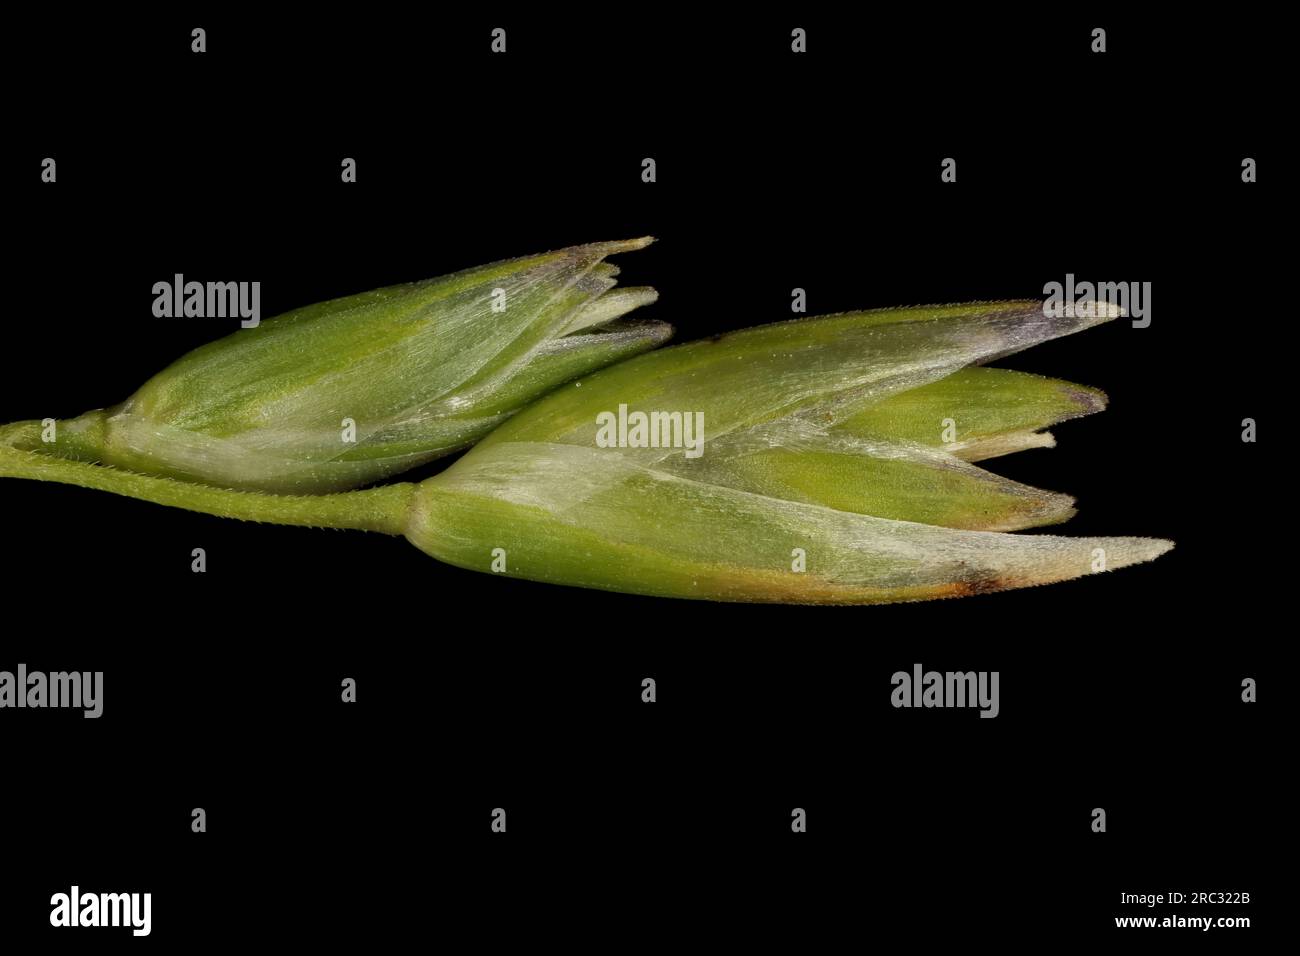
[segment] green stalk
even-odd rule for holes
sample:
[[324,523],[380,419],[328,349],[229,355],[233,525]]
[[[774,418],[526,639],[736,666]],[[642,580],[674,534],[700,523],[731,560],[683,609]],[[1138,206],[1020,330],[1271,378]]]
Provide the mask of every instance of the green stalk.
[[405,530],[408,508],[416,485],[410,483],[397,483],[365,490],[330,494],[298,496],[239,491],[145,475],[101,465],[65,459],[14,447],[9,442],[18,436],[9,428],[0,433],[0,476],[57,482],[110,492],[159,504],[222,517],[277,524],[362,530],[401,535]]

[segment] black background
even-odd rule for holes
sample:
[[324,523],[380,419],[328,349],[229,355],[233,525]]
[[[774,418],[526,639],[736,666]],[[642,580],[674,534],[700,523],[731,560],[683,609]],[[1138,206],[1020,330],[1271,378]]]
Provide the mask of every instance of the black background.
[[[1281,671],[1268,601],[1280,586],[1271,539],[1281,528],[1269,463],[1281,267],[1282,171],[1269,161],[1279,117],[1267,24],[1134,21],[1114,13],[848,19],[800,12],[676,15],[640,8],[534,15],[234,19],[199,13],[168,19],[14,23],[5,210],[10,240],[0,420],[64,417],[118,402],[177,355],[235,329],[234,321],[153,318],[151,284],[172,277],[262,281],[262,314],[568,244],[655,234],[657,245],[619,258],[623,285],[654,284],[662,299],[640,314],[673,322],[678,342],[788,317],[791,288],[806,288],[809,314],[905,304],[1039,296],[1049,280],[1152,281],[1152,326],[1114,322],[999,363],[1104,388],[1105,413],[1055,428],[1060,447],[993,461],[1000,474],[1078,496],[1080,513],[1062,532],[1173,537],[1178,548],[1152,564],[1070,583],[948,602],[865,608],[755,607],[667,601],[552,587],[442,567],[399,538],[229,522],[65,486],[4,480],[2,669],[105,671],[105,715],[4,710],[0,935],[80,948],[215,945],[265,938],[385,948],[407,938],[600,945],[790,942],[815,951],[850,941],[1098,940],[1110,945],[1251,945],[1268,933],[1278,826]],[[890,675],[919,661],[928,669],[1001,671],[1001,716],[890,708]],[[1175,907],[1183,915],[1250,915],[1251,930],[1116,930],[1120,892],[1249,891],[1249,907]],[[75,883],[88,891],[152,891],[154,934],[49,928],[49,897]],[[1244,416],[1264,425],[1260,445],[1239,441]],[[791,27],[809,29],[809,54],[789,53]],[[508,28],[508,54],[489,54],[489,29]],[[1094,25],[1107,26],[1109,53],[1088,52]],[[208,28],[208,53],[188,52],[193,25]],[[1241,183],[1242,157],[1259,160],[1261,183]],[[342,156],[358,160],[358,183],[338,181]],[[1260,681],[1261,703],[1240,702],[1245,676]],[[43,156],[57,158],[58,183],[38,181]],[[358,703],[339,702],[342,678],[358,680]],[[496,806],[508,809],[508,834],[488,831]],[[958,159],[958,183],[939,182],[945,156]],[[794,806],[808,810],[808,833],[790,833]],[[192,548],[207,549],[208,573],[190,572]],[[202,806],[209,832],[190,832],[190,809]],[[640,702],[645,676],[658,680],[658,702]],[[1108,833],[1089,830],[1096,806],[1107,808]],[[658,182],[640,181],[645,156],[656,158]]]

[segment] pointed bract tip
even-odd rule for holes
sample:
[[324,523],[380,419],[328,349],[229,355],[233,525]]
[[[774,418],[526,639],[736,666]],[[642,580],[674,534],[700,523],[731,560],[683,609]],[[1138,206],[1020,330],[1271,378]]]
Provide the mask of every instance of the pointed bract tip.
[[1142,537],[1128,537],[1111,539],[1096,539],[1109,548],[1106,558],[1107,570],[1153,561],[1173,549],[1175,544],[1172,540]]
[[1153,560],[1174,549],[1176,544],[1173,540],[1167,539],[1145,539],[1151,542],[1153,552],[1148,560]]
[[1067,314],[1072,313],[1074,317],[1093,319],[1102,322],[1124,317],[1127,313],[1124,307],[1106,300],[1086,299],[1067,307]]
[[595,243],[574,247],[575,251],[580,251],[586,253],[595,253],[601,256],[606,256],[643,249],[657,240],[652,235],[630,239]]
[[628,295],[629,301],[635,301],[637,306],[649,305],[657,302],[659,295],[658,291],[652,287],[628,287],[623,291]]
[[1075,401],[1081,410],[1082,415],[1093,414],[1105,410],[1108,406],[1109,399],[1105,392],[1098,389],[1079,386],[1074,386],[1069,391],[1070,398]]
[[663,341],[669,340],[675,336],[676,332],[676,327],[670,323],[660,321],[660,322],[653,323],[662,327]]
[[576,310],[570,322],[565,326],[563,334],[571,334],[604,325],[640,307],[654,303],[658,298],[658,293],[653,287],[625,287],[611,289]]
[[661,344],[670,340],[675,333],[675,327],[669,323],[651,320],[636,322],[637,329],[644,336],[646,341]]

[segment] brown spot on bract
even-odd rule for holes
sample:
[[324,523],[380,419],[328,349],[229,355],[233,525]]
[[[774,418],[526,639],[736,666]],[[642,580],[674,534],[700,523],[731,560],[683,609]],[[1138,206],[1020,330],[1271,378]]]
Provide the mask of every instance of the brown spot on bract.
[[1007,589],[1009,584],[1001,579],[995,578],[986,578],[967,581],[955,582],[955,596],[970,596],[991,593]]

